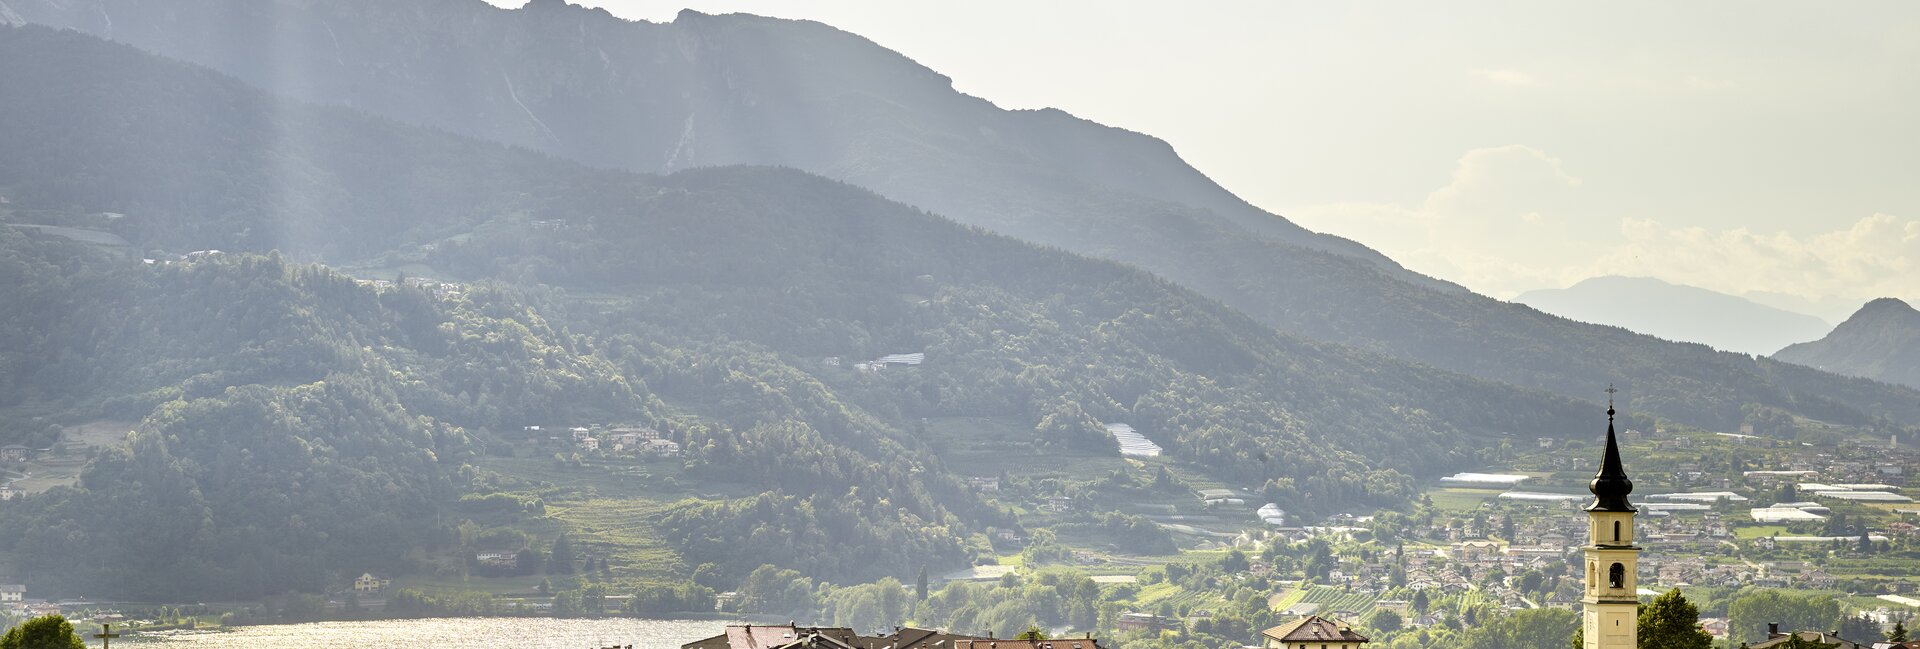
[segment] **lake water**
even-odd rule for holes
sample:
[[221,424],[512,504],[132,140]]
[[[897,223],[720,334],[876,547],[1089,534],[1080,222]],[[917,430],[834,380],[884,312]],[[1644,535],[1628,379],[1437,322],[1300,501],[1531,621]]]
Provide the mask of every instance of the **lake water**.
[[[114,646],[184,649],[385,649],[396,647],[431,647],[435,649],[587,649],[613,645],[631,645],[637,649],[676,649],[683,643],[719,634],[728,622],[721,620],[576,619],[533,618],[442,618],[432,619],[308,623],[304,624],[248,626],[208,631],[178,631],[124,636],[114,641]],[[89,625],[78,630],[89,636],[99,630]]]

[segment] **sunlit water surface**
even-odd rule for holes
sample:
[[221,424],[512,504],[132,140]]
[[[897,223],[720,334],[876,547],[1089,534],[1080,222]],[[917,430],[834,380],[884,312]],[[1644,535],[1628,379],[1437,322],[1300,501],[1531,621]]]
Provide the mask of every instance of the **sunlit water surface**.
[[[636,649],[677,649],[682,643],[719,634],[727,622],[719,620],[575,619],[531,618],[446,618],[432,619],[310,623],[238,627],[212,631],[179,631],[125,636],[113,641],[114,647],[164,647],[170,649],[384,649],[398,647],[430,647],[434,649],[490,649],[494,648],[577,649],[631,645]],[[82,629],[87,636],[98,629]]]

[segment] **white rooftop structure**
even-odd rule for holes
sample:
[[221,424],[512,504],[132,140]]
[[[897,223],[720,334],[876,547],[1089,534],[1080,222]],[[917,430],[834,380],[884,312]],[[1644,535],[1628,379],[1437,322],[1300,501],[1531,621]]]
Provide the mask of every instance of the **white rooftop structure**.
[[1665,500],[1699,502],[1716,502],[1724,500],[1731,502],[1744,502],[1750,499],[1733,492],[1721,491],[1719,492],[1700,492],[1657,494],[1648,496],[1648,500]]
[[1284,526],[1286,512],[1275,503],[1267,503],[1259,508],[1256,512],[1257,516],[1266,524],[1278,526]]
[[1826,520],[1825,516],[1790,507],[1769,507],[1767,508],[1754,508],[1750,510],[1750,515],[1756,522],[1767,523],[1808,521],[1819,521]]
[[899,364],[913,366],[921,365],[925,359],[925,353],[921,352],[916,353],[890,354],[881,357],[872,362],[882,364]]
[[1752,470],[1743,472],[1743,476],[1809,476],[1816,475],[1817,471],[1807,470]]
[[1016,566],[998,565],[979,565],[941,575],[942,581],[987,581],[999,579],[1005,575],[1015,572]]
[[1691,502],[1641,502],[1640,506],[1648,510],[1665,511],[1706,511],[1712,508],[1708,505],[1703,503]]
[[1914,501],[1908,496],[1881,491],[1827,491],[1814,493],[1816,497],[1859,502],[1894,502],[1901,503]]
[[1920,599],[1916,599],[1898,595],[1878,595],[1877,598],[1883,600],[1912,607],[1920,607]]
[[1139,433],[1127,423],[1116,423],[1105,425],[1108,431],[1118,443],[1122,455],[1145,457],[1153,457],[1161,455],[1163,449]]
[[1514,486],[1531,479],[1531,476],[1515,474],[1497,474],[1465,472],[1441,478],[1440,482],[1454,484],[1470,484],[1504,486]]
[[1573,501],[1580,501],[1592,497],[1587,495],[1516,491],[1510,491],[1500,494],[1497,498],[1513,500],[1550,502]]

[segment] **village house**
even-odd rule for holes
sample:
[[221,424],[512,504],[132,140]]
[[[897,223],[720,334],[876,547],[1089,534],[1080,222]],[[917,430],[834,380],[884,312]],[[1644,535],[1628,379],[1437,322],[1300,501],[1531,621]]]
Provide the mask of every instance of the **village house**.
[[377,593],[387,588],[392,583],[390,579],[378,577],[370,573],[364,573],[360,577],[355,580],[353,586],[353,590],[360,593]]
[[0,584],[0,602],[4,602],[15,603],[23,601],[26,591],[25,585],[19,584]]
[[1264,649],[1360,649],[1371,640],[1356,632],[1347,623],[1312,615],[1262,631]]
[[1453,548],[1453,554],[1457,559],[1470,560],[1488,557],[1499,552],[1500,548],[1498,542],[1481,540],[1470,540],[1456,543]]
[[1778,632],[1778,624],[1769,623],[1768,628],[1768,639],[1759,643],[1751,645],[1749,649],[1769,649],[1785,646],[1798,640],[1800,644],[1812,643],[1812,645],[1829,649],[1871,649],[1872,644],[1863,644],[1841,638],[1831,632],[1811,631],[1803,631],[1791,633]]
[[11,444],[4,446],[0,446],[0,461],[13,462],[24,462],[29,458],[30,450],[28,447],[17,444]]
[[951,641],[948,645],[954,649],[1100,649],[1097,640],[1090,638],[1075,638],[1071,637],[1041,640],[998,640],[991,638],[981,638],[970,637]]
[[680,444],[670,440],[660,439],[656,439],[647,442],[645,446],[646,450],[653,455],[660,457],[675,457],[680,455],[682,449]]
[[632,449],[643,446],[653,441],[667,439],[660,431],[651,428],[637,427],[617,427],[608,430],[608,442],[612,444],[615,450]]
[[1000,487],[1000,481],[998,477],[988,476],[970,476],[965,479],[967,484],[972,488],[978,491],[985,492],[997,492]]

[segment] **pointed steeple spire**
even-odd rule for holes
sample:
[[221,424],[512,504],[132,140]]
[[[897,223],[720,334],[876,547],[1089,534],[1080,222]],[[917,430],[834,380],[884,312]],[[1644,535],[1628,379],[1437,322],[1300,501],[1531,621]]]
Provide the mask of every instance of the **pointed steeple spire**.
[[1637,511],[1626,499],[1632,491],[1632,483],[1626,474],[1620,456],[1614,428],[1614,419],[1616,412],[1613,406],[1612,394],[1618,391],[1610,385],[1608,389],[1609,395],[1608,422],[1605,453],[1601,469],[1588,486],[1597,499],[1585,509],[1589,511],[1605,511],[1628,512]]

